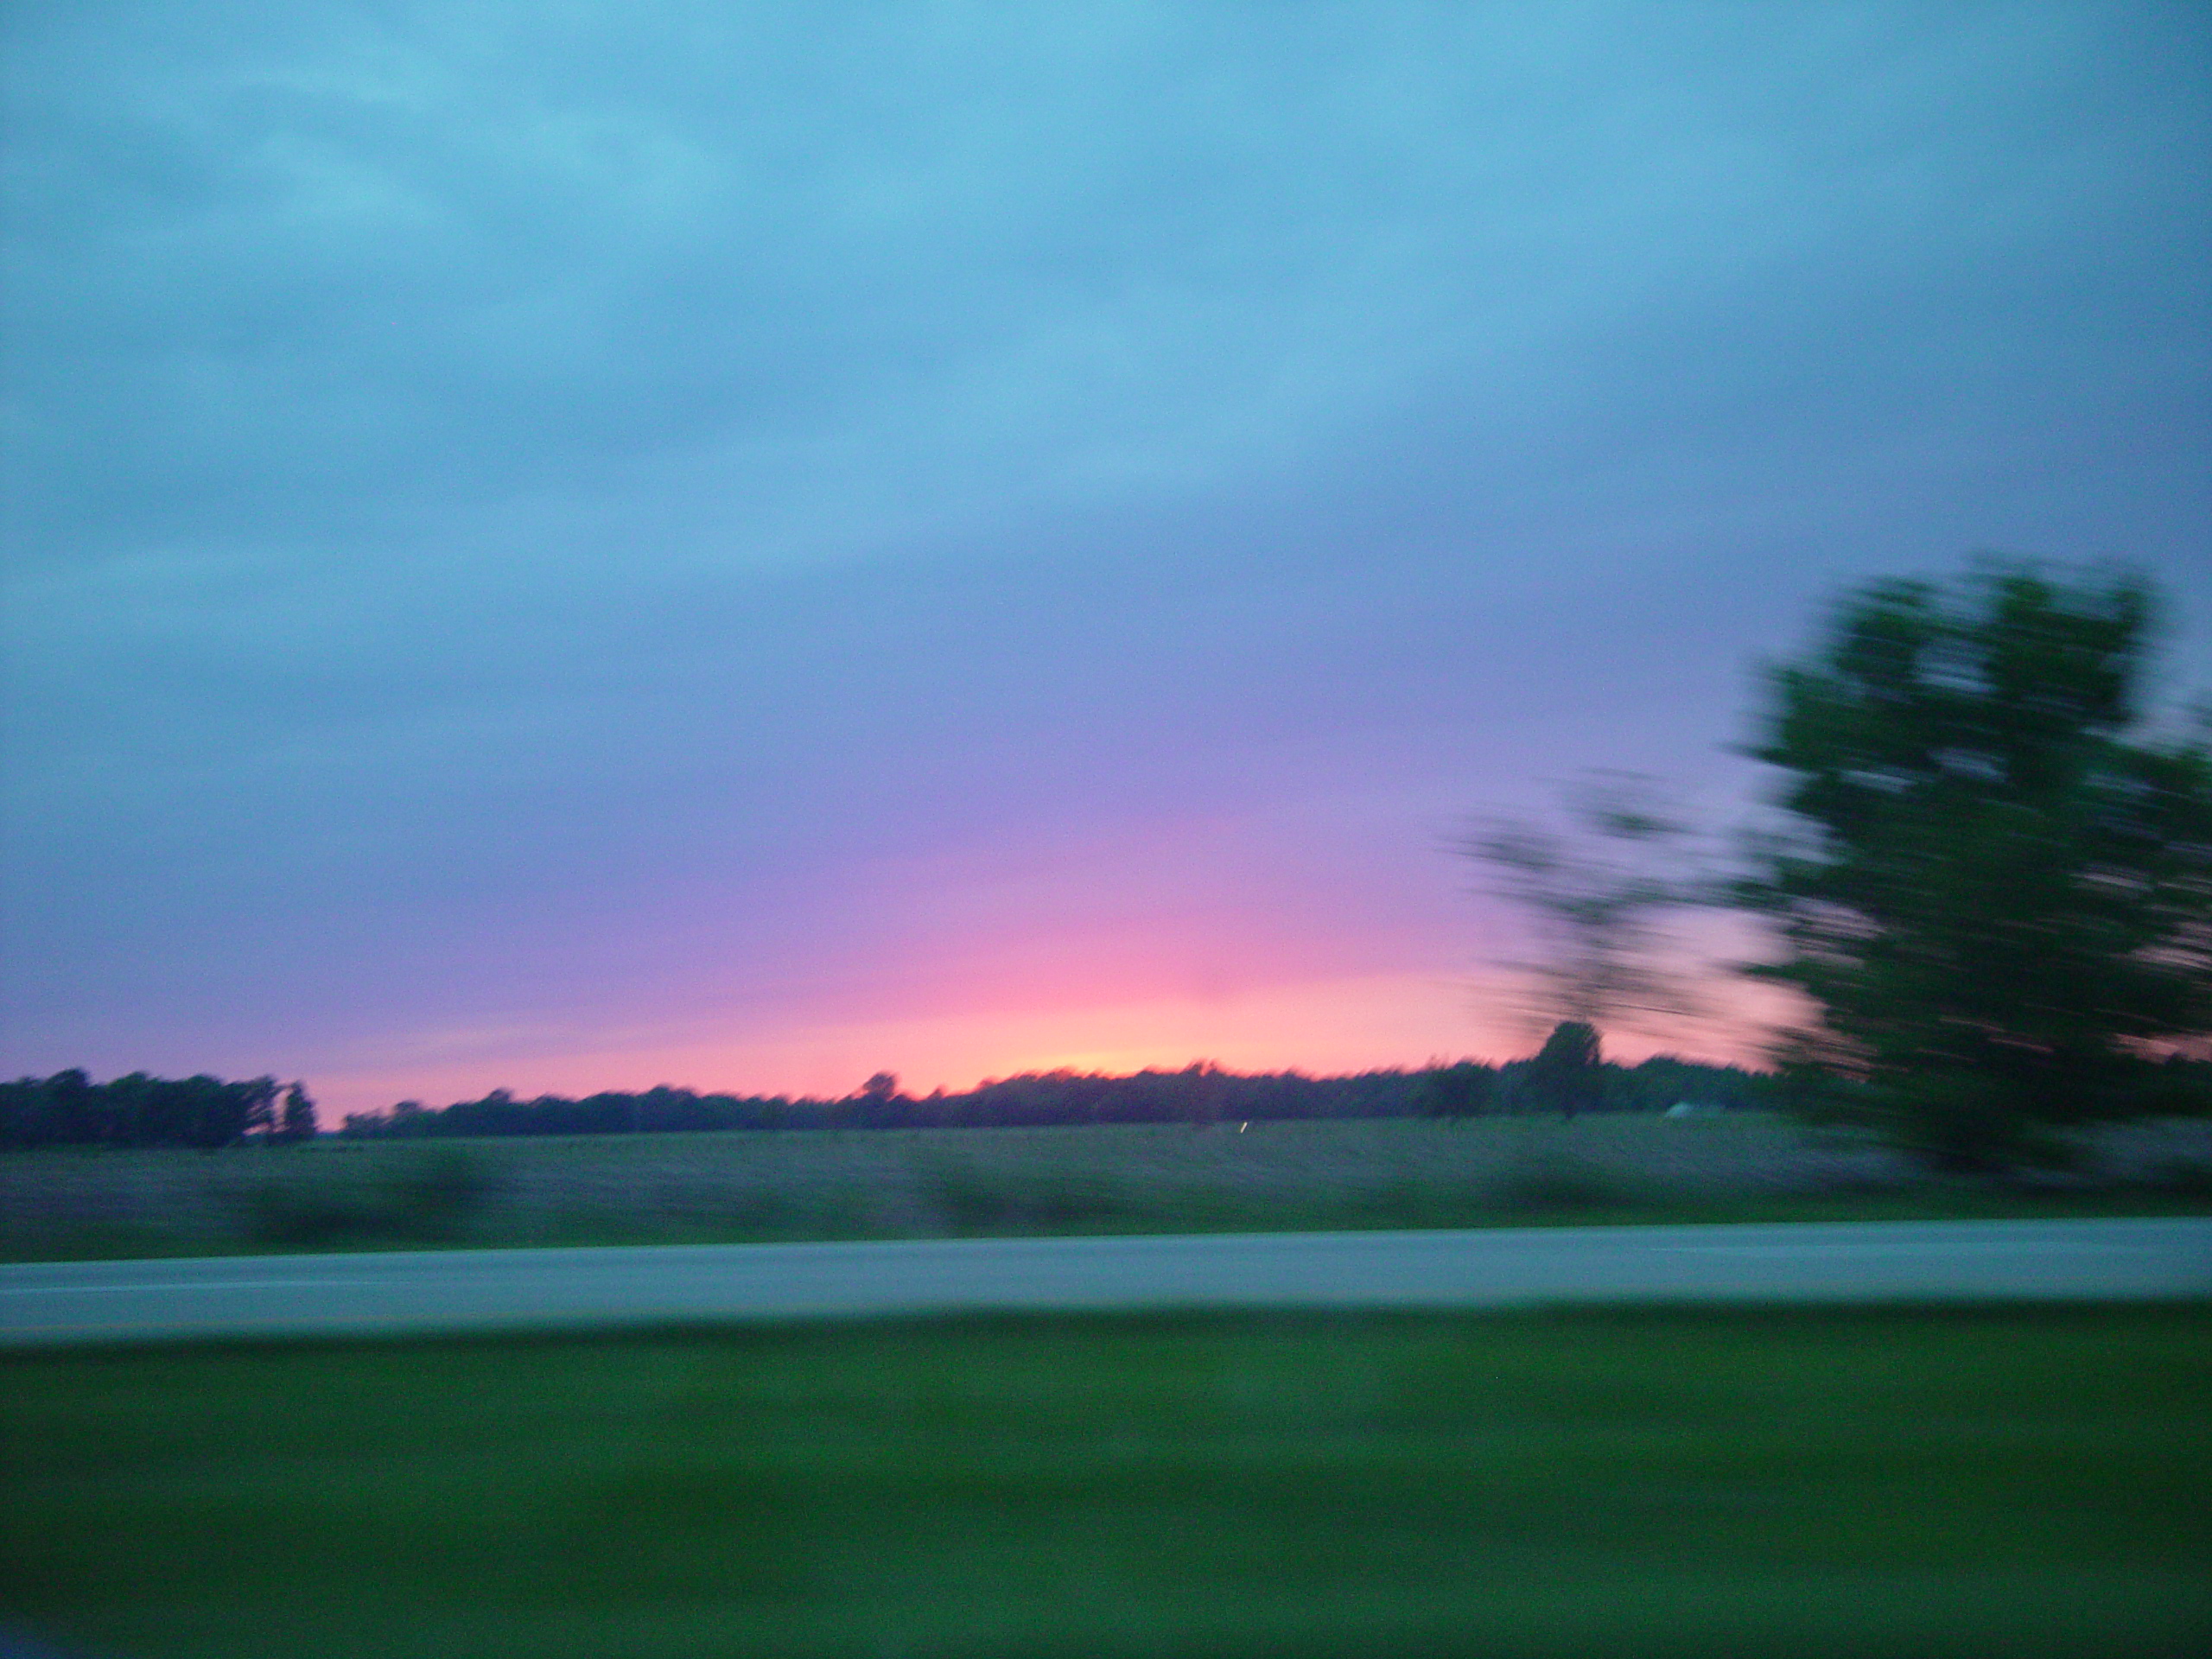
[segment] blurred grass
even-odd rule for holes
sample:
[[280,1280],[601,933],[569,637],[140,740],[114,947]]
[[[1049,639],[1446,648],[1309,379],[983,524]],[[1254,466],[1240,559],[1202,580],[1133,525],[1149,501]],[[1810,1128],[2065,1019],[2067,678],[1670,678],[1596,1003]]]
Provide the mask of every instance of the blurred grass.
[[1595,1311],[1552,1314],[1017,1318],[691,1330],[623,1337],[187,1346],[0,1355],[0,1618],[93,1655],[648,1658],[683,1656],[1554,1655],[2202,1655],[2212,1623],[2212,1307],[2186,1305],[1914,1310]]
[[691,1243],[918,1236],[1517,1225],[1544,1223],[1763,1221],[2182,1213],[2212,1211],[2212,1122],[2145,1125],[2112,1134],[2079,1175],[2039,1184],[1932,1178],[1874,1147],[1819,1135],[1793,1122],[1749,1113],[1675,1120],[1649,1116],[1364,1121],[855,1132],[729,1133],[391,1142],[325,1140],[311,1145],[200,1152],[60,1148],[0,1156],[0,1261],[321,1249]]

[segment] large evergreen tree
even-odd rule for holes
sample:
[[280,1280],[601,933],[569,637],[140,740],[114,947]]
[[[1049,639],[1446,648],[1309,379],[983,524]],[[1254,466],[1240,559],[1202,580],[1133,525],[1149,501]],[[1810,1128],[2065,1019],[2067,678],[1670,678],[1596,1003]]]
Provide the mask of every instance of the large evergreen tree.
[[1818,1017],[1792,1037],[1789,1058],[1814,1076],[1849,1080],[1827,1096],[1943,1166],[1986,1168],[2034,1154],[2049,1128],[2143,1110],[2157,1096],[2147,1063],[2188,1050],[2212,1030],[2212,766],[2202,740],[2147,736],[2141,699],[2156,595],[2134,578],[2057,577],[2013,564],[1990,567],[1959,588],[1892,580],[1843,599],[1815,655],[1771,672],[1772,702],[1754,755],[1788,774],[1777,799],[1792,827],[1764,843],[1743,895],[1777,920],[1785,955],[1762,972],[1806,994]]

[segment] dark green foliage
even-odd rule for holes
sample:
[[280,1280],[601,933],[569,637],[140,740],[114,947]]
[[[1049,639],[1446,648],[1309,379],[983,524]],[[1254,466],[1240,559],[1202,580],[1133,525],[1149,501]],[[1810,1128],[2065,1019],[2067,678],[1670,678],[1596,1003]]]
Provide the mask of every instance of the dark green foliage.
[[1761,973],[1808,995],[1820,1019],[1791,1037],[1789,1058],[1827,1114],[1870,1122],[1944,1168],[1986,1168],[2037,1157],[2063,1126],[2141,1112],[2173,1090],[2150,1063],[2212,1033],[2212,764],[2202,743],[2141,736],[2140,687],[2155,606],[2147,588],[2132,580],[2059,582],[2021,567],[1995,567],[1956,593],[1923,582],[1882,582],[1845,599],[1817,655],[1772,672],[1772,702],[1755,756],[1789,774],[1777,798],[1795,830],[1763,843],[1742,897],[1777,921],[1786,955]]
[[1563,1148],[1529,1148],[1484,1196],[1510,1215],[1573,1220],[1598,1220],[1611,1212],[1632,1211],[1653,1204],[1654,1193],[1626,1173],[1609,1169]]
[[492,1194],[493,1182],[480,1160],[458,1147],[419,1151],[409,1149],[372,1181],[350,1180],[334,1173],[315,1182],[273,1177],[248,1185],[238,1196],[238,1209],[245,1236],[252,1243],[286,1249],[372,1244],[414,1245],[448,1244],[461,1242]]
[[393,1173],[388,1185],[390,1211],[410,1238],[429,1242],[451,1242],[457,1237],[489,1195],[492,1182],[480,1162],[459,1148],[423,1153]]
[[2212,1348],[2202,1306],[1528,1313],[1516,1314],[1061,1316],[791,1325],[601,1337],[124,1348],[0,1355],[0,1625],[28,1626],[68,1652],[163,1659],[439,1659],[906,1656],[912,1659],[1324,1659],[1348,1656],[1835,1659],[2199,1655],[2212,1612]]
[[79,1068],[41,1079],[28,1077],[0,1084],[0,1146],[96,1145],[218,1148],[274,1128],[277,1086],[272,1077],[229,1082],[203,1075],[175,1081],[134,1073],[97,1085]]
[[1416,1077],[1414,1086],[1414,1110],[1421,1116],[1452,1119],[1479,1116],[1497,1109],[1498,1074],[1491,1068],[1464,1060],[1450,1065],[1433,1065]]
[[2212,1162],[2183,1158],[2170,1160],[2152,1172],[2148,1184],[2177,1198],[2201,1201],[2212,1200]]
[[1055,1232],[1085,1227],[1124,1225],[1146,1215],[1151,1194],[1127,1192],[1103,1179],[1052,1171],[1039,1171],[1025,1176],[959,1165],[949,1165],[931,1173],[927,1192],[951,1231],[963,1234]]
[[2159,1065],[2144,1067],[2131,1082],[2132,1116],[2212,1116],[2212,1061],[2185,1059],[2176,1054]]
[[1660,1112],[1683,1102],[1706,1107],[1751,1110],[1772,1109],[1776,1104],[1777,1077],[1773,1074],[1688,1061],[1669,1055],[1658,1055],[1628,1068],[1608,1062],[1604,1067],[1604,1110],[1630,1112]]
[[323,1248],[334,1244],[384,1242],[392,1236],[383,1224],[381,1209],[361,1192],[326,1184],[308,1185],[269,1180],[249,1185],[234,1200],[243,1236],[251,1245],[287,1250]]
[[1541,1109],[1556,1109],[1570,1119],[1579,1112],[1596,1109],[1603,1103],[1605,1087],[1599,1036],[1594,1027],[1580,1020],[1565,1020],[1556,1026],[1519,1081],[1523,1100]]
[[318,1132],[316,1108],[301,1082],[295,1081],[288,1087],[283,1096],[276,1133],[283,1139],[295,1141],[312,1139]]

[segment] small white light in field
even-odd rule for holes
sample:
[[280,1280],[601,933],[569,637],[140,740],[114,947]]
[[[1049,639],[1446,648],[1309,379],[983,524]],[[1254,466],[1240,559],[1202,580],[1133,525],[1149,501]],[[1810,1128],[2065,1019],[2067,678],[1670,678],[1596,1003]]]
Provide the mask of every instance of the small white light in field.
[[1244,1132],[1249,1127],[1249,1122],[1240,1122],[1239,1128],[1239,1133]]

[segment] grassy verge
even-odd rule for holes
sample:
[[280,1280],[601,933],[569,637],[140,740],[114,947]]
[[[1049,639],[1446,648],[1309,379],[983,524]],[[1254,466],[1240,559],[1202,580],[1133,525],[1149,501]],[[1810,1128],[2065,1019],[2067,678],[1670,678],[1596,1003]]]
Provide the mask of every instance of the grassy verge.
[[2196,1655],[2212,1623],[2212,1307],[2189,1306],[1310,1317],[1074,1317],[683,1331],[616,1338],[207,1346],[9,1355],[0,1359],[0,1618],[92,1654],[351,1659],[822,1655]]
[[753,1240],[1680,1222],[2197,1213],[2212,1211],[2212,1123],[2146,1126],[2089,1177],[2063,1185],[1931,1180],[1874,1148],[1821,1140],[1782,1120],[1746,1114],[1706,1119],[1487,1120],[1457,1125],[1406,1120],[1232,1125],[620,1136],[402,1144],[343,1141],[218,1153],[56,1150],[0,1158],[0,1261],[320,1249],[736,1242]]

